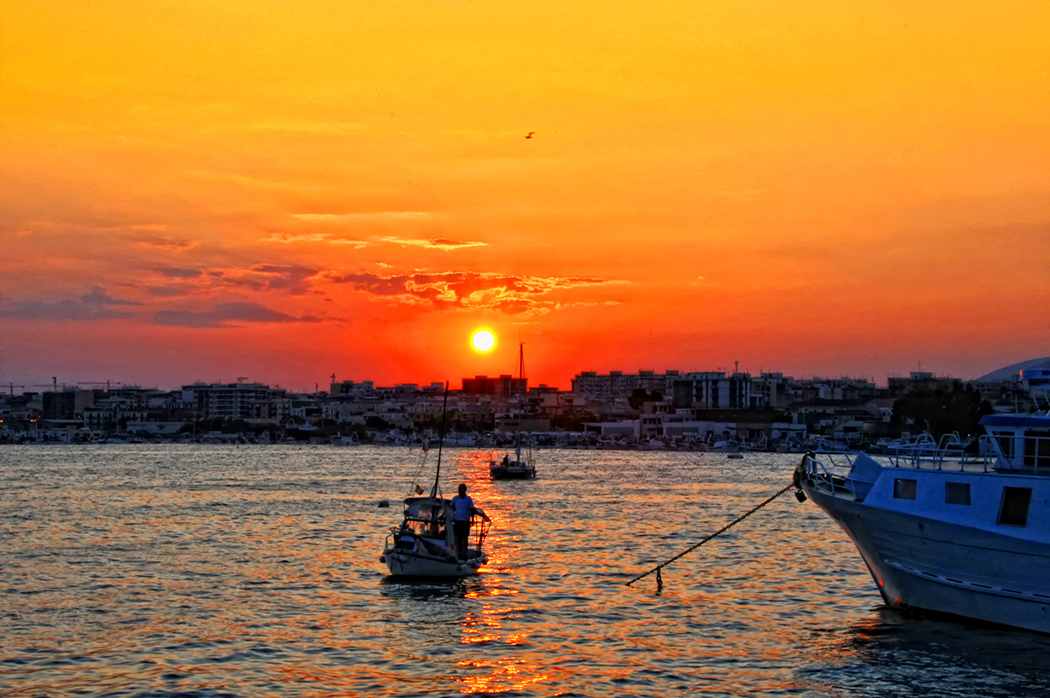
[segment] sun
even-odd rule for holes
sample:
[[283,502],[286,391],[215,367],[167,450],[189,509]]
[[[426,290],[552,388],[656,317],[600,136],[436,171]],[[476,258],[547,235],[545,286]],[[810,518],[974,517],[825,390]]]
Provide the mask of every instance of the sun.
[[488,352],[495,346],[495,337],[491,331],[482,329],[484,330],[478,330],[472,337],[472,344],[475,349],[480,352]]

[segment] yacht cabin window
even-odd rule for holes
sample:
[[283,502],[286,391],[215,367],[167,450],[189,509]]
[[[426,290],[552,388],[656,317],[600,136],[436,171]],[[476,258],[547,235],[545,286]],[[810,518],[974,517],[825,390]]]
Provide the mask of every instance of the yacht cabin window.
[[1032,489],[1030,488],[1004,487],[998,521],[1000,525],[1026,526]]
[[970,488],[970,483],[965,483],[945,482],[945,501],[948,504],[965,505],[971,505]]
[[894,498],[899,499],[916,500],[917,482],[915,479],[896,478],[894,482]]
[[437,538],[445,538],[445,532],[444,521],[438,522],[430,520],[405,519],[404,528],[409,530],[416,535]]

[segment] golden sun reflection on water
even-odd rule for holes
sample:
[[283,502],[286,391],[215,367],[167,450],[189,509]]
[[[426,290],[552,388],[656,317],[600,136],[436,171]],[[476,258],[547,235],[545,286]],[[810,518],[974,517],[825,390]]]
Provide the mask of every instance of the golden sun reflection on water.
[[530,664],[527,660],[519,659],[494,660],[496,661],[484,660],[477,661],[467,660],[458,663],[460,667],[469,668],[475,671],[474,675],[456,680],[461,684],[461,692],[465,694],[495,694],[513,691],[522,691],[533,685],[542,683],[550,678],[548,674],[542,672],[538,664]]

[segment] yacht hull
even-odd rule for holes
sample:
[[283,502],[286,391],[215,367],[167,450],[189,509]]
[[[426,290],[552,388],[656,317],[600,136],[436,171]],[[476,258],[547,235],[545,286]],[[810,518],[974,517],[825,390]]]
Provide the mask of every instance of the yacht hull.
[[440,559],[422,555],[395,550],[386,550],[381,559],[385,562],[391,575],[409,577],[466,577],[477,573],[480,566],[487,558],[476,558],[467,561]]
[[535,478],[535,471],[531,470],[497,469],[492,469],[490,472],[490,476],[494,479],[530,479]]
[[822,489],[804,478],[800,484],[808,497],[843,528],[856,546],[885,602],[894,607],[929,611],[1042,632],[1050,634],[1050,545],[927,517],[878,508]]
[[512,460],[505,463],[493,462],[490,466],[490,477],[493,479],[530,479],[535,478],[536,474],[535,467],[525,460]]

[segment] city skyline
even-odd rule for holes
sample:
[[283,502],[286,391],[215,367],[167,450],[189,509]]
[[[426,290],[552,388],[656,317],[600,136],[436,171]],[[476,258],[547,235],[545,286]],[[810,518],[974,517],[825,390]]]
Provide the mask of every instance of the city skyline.
[[[137,382],[120,381],[115,379],[89,380],[75,380],[53,375],[40,382],[0,380],[0,394],[42,393],[51,390],[118,390],[122,388],[149,389],[172,391],[192,385],[231,385],[239,383],[263,385],[296,393],[328,392],[334,375],[335,383],[371,384],[378,388],[390,388],[414,385],[428,389],[448,382],[451,391],[462,390],[462,382],[478,378],[518,377],[512,372],[489,374],[477,374],[429,380],[422,378],[387,383],[365,376],[352,377],[329,374],[324,380],[301,386],[286,385],[261,377],[239,376],[230,379],[206,380],[197,379],[176,381],[170,385],[155,381]],[[914,371],[898,374],[889,374],[880,377],[858,374],[795,375],[771,367],[752,372],[743,367],[715,366],[695,369],[668,368],[663,370],[645,369],[624,370],[615,368],[605,372],[586,370],[578,370],[561,382],[549,383],[531,380],[526,375],[525,380],[530,389],[543,386],[565,392],[572,390],[572,383],[577,379],[588,374],[596,374],[600,377],[615,374],[635,376],[645,372],[660,378],[670,374],[685,376],[705,373],[744,374],[757,378],[766,375],[801,381],[866,381],[880,388],[886,388],[890,378],[901,378],[923,374],[940,379],[953,379],[965,382],[977,380],[982,376],[965,377],[943,372],[925,370],[921,365]],[[999,367],[985,375],[1027,364],[1050,365],[1050,356]]]
[[[266,7],[242,0],[201,4],[100,0],[90,3],[7,3],[0,40],[0,384],[49,384],[52,376],[156,385],[248,379],[305,389],[334,373],[388,384],[516,373],[518,341],[524,341],[529,381],[565,388],[574,372],[731,366],[796,375],[887,377],[921,369],[966,379],[1049,352],[1046,269],[1050,267],[1050,66],[1044,57],[1050,7],[1042,3],[897,6],[868,1],[694,3],[550,2],[342,3],[320,0]],[[486,355],[472,350],[469,337],[481,327],[493,330],[497,345]]]

